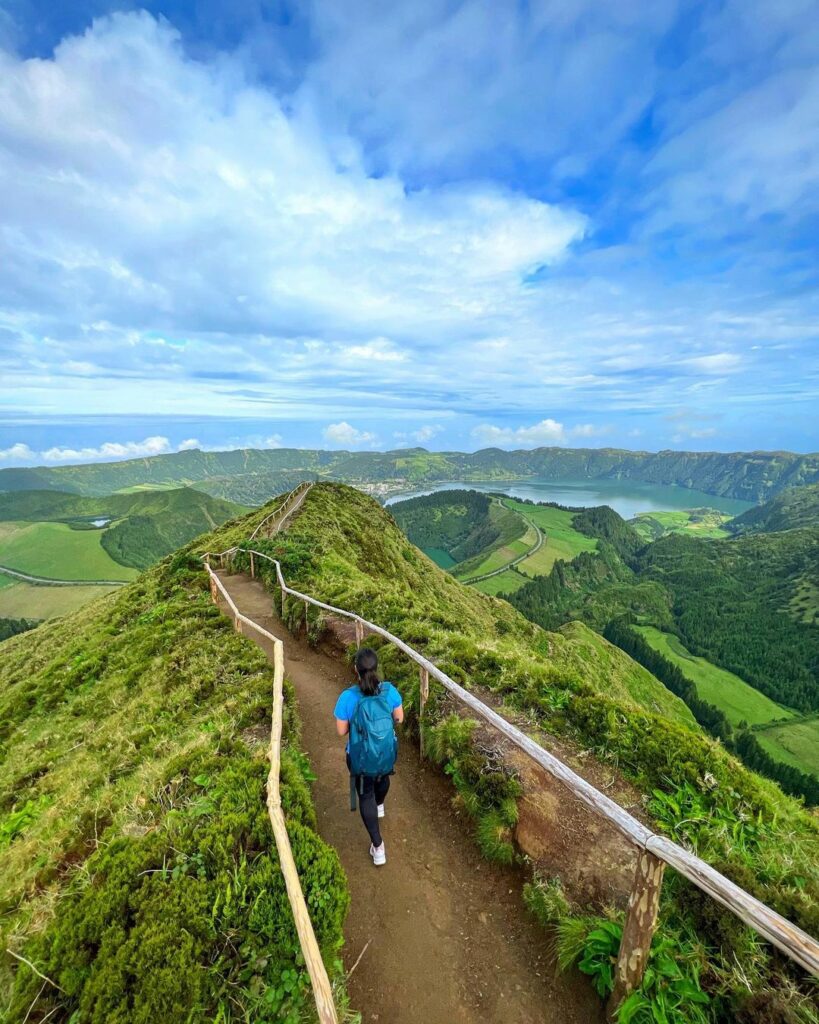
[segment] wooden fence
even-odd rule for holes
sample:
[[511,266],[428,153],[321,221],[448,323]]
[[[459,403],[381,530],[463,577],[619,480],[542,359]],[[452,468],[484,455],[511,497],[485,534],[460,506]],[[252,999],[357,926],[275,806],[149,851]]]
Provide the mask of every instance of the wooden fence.
[[[283,604],[287,595],[319,609],[355,622],[357,643],[361,643],[365,633],[375,634],[390,642],[418,665],[421,685],[421,714],[423,718],[430,676],[526,754],[538,765],[565,785],[573,795],[614,825],[639,852],[615,974],[615,987],[609,1002],[609,1014],[612,1019],[621,1002],[642,980],[655,927],[663,874],[666,864],[672,867],[811,974],[819,976],[819,942],[757,899],[695,855],[667,838],[654,832],[467,690],[397,636],[357,614],[318,600],[287,585],[278,560],[253,549],[242,547],[251,557],[251,573],[255,576],[255,559],[263,559],[274,564]],[[221,565],[229,564],[239,548],[234,547],[220,554]],[[279,525],[298,507],[295,500],[279,521]],[[310,487],[299,487],[299,506]],[[295,491],[279,509],[286,509]]]

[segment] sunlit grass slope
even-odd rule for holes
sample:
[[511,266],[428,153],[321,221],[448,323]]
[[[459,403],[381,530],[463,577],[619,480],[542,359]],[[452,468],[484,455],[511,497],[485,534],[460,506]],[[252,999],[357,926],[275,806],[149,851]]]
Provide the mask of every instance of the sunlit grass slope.
[[[45,1019],[62,1024],[195,1024],[219,1020],[300,1021],[311,1000],[263,800],[273,675],[261,651],[238,634],[211,603],[200,561],[183,553],[150,570],[114,596],[97,601],[69,617],[3,643],[0,658],[0,943],[28,959],[60,986],[47,985],[26,965],[5,955],[0,962],[0,1002],[10,1023]],[[283,795],[292,842],[319,939],[329,963],[340,943],[348,896],[338,857],[317,836],[291,695],[288,689],[283,760]]]
[[793,716],[793,712],[779,705],[732,673],[713,665],[705,659],[693,656],[675,636],[650,626],[636,626],[637,630],[652,647],[667,658],[695,683],[699,697],[720,708],[734,726],[743,720],[752,725]]
[[[512,606],[459,583],[411,545],[387,512],[362,493],[342,485],[318,484],[312,489],[283,537],[254,543],[279,556],[291,584],[322,599],[366,616],[404,638],[465,686],[483,684],[530,719],[624,773],[644,792],[644,811],[658,829],[689,846],[747,890],[813,934],[819,932],[817,820],[773,784],[751,772],[695,728],[668,713],[669,696],[651,674],[638,671],[631,660],[588,628],[572,622],[558,632],[547,632],[524,619]],[[813,1021],[802,1012],[809,1003],[801,973],[779,960],[729,913],[669,870],[663,890],[661,933],[686,971],[686,957],[695,957],[700,982],[709,993],[708,1021],[778,1024]],[[445,714],[437,687],[432,687],[427,731],[433,756],[447,767],[465,803],[477,815],[476,838],[487,855],[512,857],[510,847],[502,839],[514,817],[507,788],[498,804],[462,744],[462,729]],[[417,670],[387,645],[380,645],[385,670],[401,687],[409,707],[417,706]],[[259,514],[219,531],[216,549],[245,542]],[[300,601],[291,601],[287,609],[288,620],[300,624],[304,615]],[[262,576],[273,591],[275,579],[263,568]],[[311,612],[310,630],[314,635],[321,625]],[[573,912],[589,914],[588,906]]]

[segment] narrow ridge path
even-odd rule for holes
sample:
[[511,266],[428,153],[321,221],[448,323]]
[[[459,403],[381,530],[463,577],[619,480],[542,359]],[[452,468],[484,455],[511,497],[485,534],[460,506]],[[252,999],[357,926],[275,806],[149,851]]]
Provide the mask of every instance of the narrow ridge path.
[[[291,636],[274,612],[272,597],[260,583],[242,575],[218,573],[240,611],[284,640],[286,674],[295,687],[303,730],[303,744],[318,778],[312,787],[320,835],[337,850],[348,877],[352,900],[345,928],[344,962],[348,973],[364,951],[348,983],[352,1005],[362,1011],[363,1024],[593,1024],[604,1021],[603,1010],[587,979],[576,973],[558,974],[544,933],[523,907],[518,873],[483,861],[469,834],[469,824],[451,809],[452,786],[434,769],[420,763],[415,744],[402,743],[383,826],[388,859],[385,867],[374,869],[368,854],[369,841],[358,814],[351,813],[342,741],[336,736],[332,713],[337,695],[351,682],[350,671],[340,660],[311,649],[305,640]],[[250,631],[249,635],[271,656],[270,644]]]

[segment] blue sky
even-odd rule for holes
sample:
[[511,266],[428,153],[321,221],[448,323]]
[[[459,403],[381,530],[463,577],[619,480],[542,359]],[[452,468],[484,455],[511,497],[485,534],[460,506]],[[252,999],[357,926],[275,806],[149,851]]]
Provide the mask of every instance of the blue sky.
[[273,446],[478,448],[540,445],[817,450],[819,438],[819,0],[676,2],[371,2],[125,3],[0,0],[0,466],[125,457],[189,447]]

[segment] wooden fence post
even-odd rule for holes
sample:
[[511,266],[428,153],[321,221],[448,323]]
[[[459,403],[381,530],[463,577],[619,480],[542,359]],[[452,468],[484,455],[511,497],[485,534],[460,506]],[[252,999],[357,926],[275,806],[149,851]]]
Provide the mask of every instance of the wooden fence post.
[[424,743],[423,724],[425,708],[429,694],[429,672],[425,667],[421,666],[419,670],[420,680],[420,702],[419,725],[419,745],[421,758],[424,756]]
[[309,601],[304,600],[305,628],[305,632],[309,631],[308,630]]
[[362,645],[364,637],[364,629],[363,624],[360,619],[356,618],[355,624],[356,645],[359,649]]
[[609,1021],[615,1021],[617,1011],[622,1003],[641,983],[648,961],[652,939],[656,926],[660,895],[665,866],[664,862],[645,849],[639,849],[632,890],[630,896],[616,968],[614,988],[607,1004],[607,1016]]
[[214,604],[218,604],[218,588],[215,579],[212,575],[209,577],[211,597]]
[[286,593],[284,587],[282,587],[281,592],[281,616],[283,620],[285,619],[286,607]]
[[242,634],[243,632],[242,622],[238,617],[235,621],[235,626],[236,632]]
[[254,554],[251,550],[250,555],[250,562],[251,578],[255,578],[255,569]]

